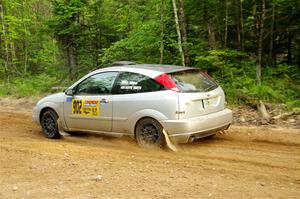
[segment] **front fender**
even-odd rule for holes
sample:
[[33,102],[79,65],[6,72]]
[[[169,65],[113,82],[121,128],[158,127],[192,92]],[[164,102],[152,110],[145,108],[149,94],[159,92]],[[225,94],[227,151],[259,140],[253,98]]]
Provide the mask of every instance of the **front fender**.
[[63,113],[63,109],[62,105],[56,104],[58,103],[50,102],[46,102],[37,106],[36,112],[38,117],[38,120],[40,120],[41,114],[44,109],[49,108],[54,110],[57,114],[61,121],[64,123]]

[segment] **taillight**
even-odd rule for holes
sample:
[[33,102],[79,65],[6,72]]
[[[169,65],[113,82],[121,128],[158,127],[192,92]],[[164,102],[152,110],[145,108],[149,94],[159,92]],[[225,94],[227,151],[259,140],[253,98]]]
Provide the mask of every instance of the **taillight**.
[[155,80],[162,85],[169,89],[174,91],[179,92],[179,90],[177,86],[174,82],[170,77],[168,74],[164,73],[154,78],[154,80]]

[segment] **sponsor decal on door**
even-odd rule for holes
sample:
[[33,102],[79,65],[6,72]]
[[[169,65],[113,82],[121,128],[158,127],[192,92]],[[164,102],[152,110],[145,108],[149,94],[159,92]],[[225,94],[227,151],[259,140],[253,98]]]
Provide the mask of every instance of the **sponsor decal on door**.
[[100,108],[99,104],[100,104],[98,100],[89,100],[73,99],[72,102],[72,113],[76,115],[87,116],[99,116],[100,114]]

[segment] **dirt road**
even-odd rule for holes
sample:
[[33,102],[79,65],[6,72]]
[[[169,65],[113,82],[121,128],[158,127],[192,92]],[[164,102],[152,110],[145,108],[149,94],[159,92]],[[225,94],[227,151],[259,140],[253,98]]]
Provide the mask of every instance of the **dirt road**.
[[32,122],[30,112],[26,110],[16,110],[1,107],[0,115],[0,198],[115,198],[300,198],[300,130],[294,129],[275,129],[232,126],[227,135],[219,135],[212,139],[205,139],[193,144],[180,145],[178,153],[156,150],[144,150],[138,147],[133,140],[122,138],[110,138],[88,134],[79,134],[65,137],[59,140],[50,140],[43,137],[40,128]]

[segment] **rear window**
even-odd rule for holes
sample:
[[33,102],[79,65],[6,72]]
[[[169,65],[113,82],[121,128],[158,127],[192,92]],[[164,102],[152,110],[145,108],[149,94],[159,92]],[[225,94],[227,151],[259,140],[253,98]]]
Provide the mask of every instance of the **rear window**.
[[213,90],[219,86],[206,74],[198,70],[184,70],[186,71],[182,71],[169,74],[181,92],[207,92]]

